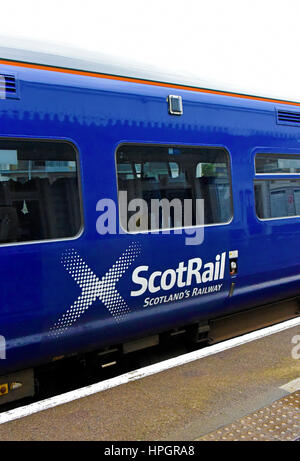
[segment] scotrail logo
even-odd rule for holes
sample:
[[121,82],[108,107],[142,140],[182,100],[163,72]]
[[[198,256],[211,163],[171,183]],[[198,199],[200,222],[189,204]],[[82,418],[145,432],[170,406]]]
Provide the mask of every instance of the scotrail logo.
[[[62,255],[61,262],[71,276],[81,289],[81,294],[50,329],[50,336],[58,337],[75,324],[86,311],[94,304],[96,300],[100,300],[108,311],[114,318],[117,323],[126,319],[131,310],[123,296],[119,293],[117,284],[123,275],[140,255],[142,248],[138,242],[133,242],[101,278],[96,275],[75,249],[66,250]],[[193,297],[221,291],[222,285],[221,281],[224,277],[226,262],[226,251],[221,254],[217,254],[213,261],[204,263],[200,257],[190,259],[186,262],[179,262],[176,269],[171,268],[164,271],[149,272],[149,266],[144,265],[136,267],[132,273],[132,281],[137,288],[129,293],[131,297],[141,296],[147,291],[151,294],[161,291],[173,291],[167,295],[144,299],[142,307],[148,307]]]
[[[159,271],[149,272],[149,266],[139,266],[133,271],[132,278],[132,282],[139,288],[130,292],[130,296],[140,296],[145,293],[154,294],[158,292],[169,292],[154,296],[146,297],[143,301],[143,307],[150,307],[190,298],[191,297],[206,295],[216,292],[220,292],[224,283],[219,283],[224,278],[226,259],[226,252],[215,256],[215,261],[203,264],[202,259],[198,257],[190,259],[186,263],[182,261],[178,263],[177,269],[168,269],[164,271]],[[192,284],[195,287],[191,288]]]
[[76,251],[75,249],[69,249],[62,254],[61,262],[67,271],[82,290],[80,295],[68,309],[57,321],[50,330],[50,335],[58,337],[71,327],[94,303],[96,300],[100,300],[117,322],[124,320],[130,311],[130,309],[126,302],[118,291],[116,285],[123,275],[134,261],[140,255],[141,249],[140,243],[132,242],[125,252],[121,255],[112,267],[100,279],[92,270]]
[[209,262],[203,265],[202,259],[198,257],[190,259],[186,265],[184,262],[179,262],[177,269],[168,269],[164,272],[160,271],[155,271],[149,276],[149,266],[138,266],[133,272],[132,277],[132,281],[141,287],[137,290],[131,292],[131,296],[139,296],[143,294],[148,290],[151,294],[162,290],[166,291],[170,290],[175,286],[179,288],[184,288],[192,285],[193,281],[196,285],[203,283],[216,281],[224,278],[225,263],[226,251],[221,256],[217,255],[214,262]]

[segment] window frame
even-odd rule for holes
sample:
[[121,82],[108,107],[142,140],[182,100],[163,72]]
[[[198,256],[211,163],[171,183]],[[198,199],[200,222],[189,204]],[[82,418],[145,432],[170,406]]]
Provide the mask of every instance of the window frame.
[[274,152],[270,153],[262,152],[256,152],[254,158],[254,166],[255,176],[300,176],[300,170],[299,173],[292,172],[294,173],[282,172],[260,173],[256,171],[256,160],[259,155],[266,157],[271,156],[281,156],[282,158],[286,157],[287,159],[291,159],[295,157],[296,156],[298,156],[300,161],[300,153],[293,153],[295,154],[289,153],[283,154]]
[[[116,184],[117,196],[116,200],[118,207],[118,214],[119,226],[124,234],[130,235],[147,234],[158,234],[163,232],[170,233],[174,231],[176,236],[176,231],[206,227],[219,226],[226,226],[232,223],[234,216],[233,184],[232,183],[232,158],[229,149],[222,145],[199,145],[182,143],[182,144],[151,142],[130,142],[123,141],[115,147],[115,166]],[[224,152],[228,161],[228,177],[230,189],[230,207],[231,215],[229,221],[222,223],[216,223],[188,226],[157,229],[156,230],[152,229],[137,231],[128,231],[123,227],[120,216],[119,197],[118,165],[117,158],[117,153],[122,146],[140,146],[144,147],[149,146],[172,148],[180,148],[203,149],[220,150]]]
[[25,245],[42,244],[76,240],[81,237],[83,233],[85,228],[84,213],[83,203],[82,184],[82,176],[80,160],[79,149],[76,143],[72,140],[64,138],[50,138],[28,137],[19,136],[11,137],[0,136],[0,144],[2,140],[3,141],[27,142],[50,143],[55,143],[66,144],[70,145],[73,150],[75,155],[76,169],[76,174],[78,186],[79,204],[80,226],[77,233],[73,236],[69,237],[55,238],[44,239],[28,241],[24,241],[1,243],[0,241],[0,247],[7,247]]
[[257,213],[256,205],[256,201],[255,186],[258,182],[268,181],[292,180],[296,180],[300,182],[300,173],[256,173],[256,158],[258,155],[269,156],[280,156],[288,158],[293,158],[298,155],[300,161],[300,154],[299,149],[294,149],[288,148],[283,151],[283,149],[276,148],[270,149],[272,148],[257,148],[252,151],[253,155],[253,162],[254,174],[253,183],[254,205],[254,210],[255,216],[257,220],[262,222],[266,221],[283,220],[298,219],[300,218],[300,214],[295,215],[275,217],[263,218],[259,217]]

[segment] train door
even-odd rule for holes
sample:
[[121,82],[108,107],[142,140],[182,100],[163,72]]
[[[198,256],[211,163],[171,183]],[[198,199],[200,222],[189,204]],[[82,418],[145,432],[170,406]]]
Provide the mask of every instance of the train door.
[[253,231],[251,238],[256,249],[256,265],[258,269],[255,280],[253,275],[253,283],[262,303],[272,302],[277,299],[291,297],[300,293],[298,288],[300,268],[299,258],[300,224],[300,155],[299,150],[287,148],[283,150],[278,148],[270,149],[255,149],[252,159],[255,168],[254,177],[255,221],[252,226]]
[[152,316],[153,321],[169,316],[169,323],[176,322],[180,323],[210,316],[222,311],[231,286],[231,278],[237,267],[236,248],[231,247],[229,229],[233,214],[232,195],[229,153],[223,148],[164,145],[134,144],[121,144],[116,153],[120,224],[129,241],[134,239],[140,243],[141,251],[129,276],[124,278],[130,294],[130,302],[141,312],[149,312],[155,308],[158,314]]

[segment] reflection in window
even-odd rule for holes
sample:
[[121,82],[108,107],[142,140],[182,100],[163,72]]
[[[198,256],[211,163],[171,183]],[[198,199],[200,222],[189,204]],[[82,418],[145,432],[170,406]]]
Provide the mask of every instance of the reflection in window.
[[257,174],[300,174],[300,155],[295,155],[265,154],[257,154],[255,160],[255,168]]
[[255,203],[257,216],[261,219],[265,219],[295,216],[300,216],[300,180],[294,179],[284,179],[280,180],[258,180],[254,181],[255,193]]
[[[192,225],[196,225],[196,199],[204,199],[204,224],[227,223],[232,217],[231,188],[229,173],[229,163],[228,156],[225,150],[218,148],[170,147],[153,145],[122,145],[117,152],[117,165],[118,187],[119,191],[127,191],[127,206],[133,199],[142,199],[146,202],[145,212],[147,216],[147,226],[138,230],[149,230],[154,228],[151,224],[151,208],[153,199],[160,200],[167,199],[170,203],[174,198],[181,202],[182,216],[176,222],[175,217],[171,215],[167,227],[162,221],[162,216],[160,216],[156,229],[177,228],[182,226],[185,206],[188,206],[186,200],[190,200],[192,211]],[[127,230],[130,217],[135,213],[129,211],[127,217],[120,213],[122,227]]]
[[75,236],[79,231],[81,224],[80,203],[75,151],[70,144],[59,142],[25,141],[12,141],[0,140],[0,243],[19,242],[61,238]]

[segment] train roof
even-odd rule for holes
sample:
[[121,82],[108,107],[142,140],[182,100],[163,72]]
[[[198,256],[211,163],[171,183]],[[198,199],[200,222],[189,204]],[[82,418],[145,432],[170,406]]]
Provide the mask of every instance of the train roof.
[[290,88],[281,88],[276,92],[271,92],[257,81],[255,85],[231,85],[222,81],[201,79],[196,75],[189,72],[172,71],[151,65],[122,58],[112,58],[108,55],[64,46],[59,46],[26,40],[24,44],[18,40],[4,39],[0,37],[0,63],[24,64],[49,68],[63,69],[71,71],[117,77],[121,80],[134,80],[143,83],[149,82],[186,89],[195,89],[218,94],[224,94],[276,102],[289,103],[300,105],[300,91],[299,96]]

